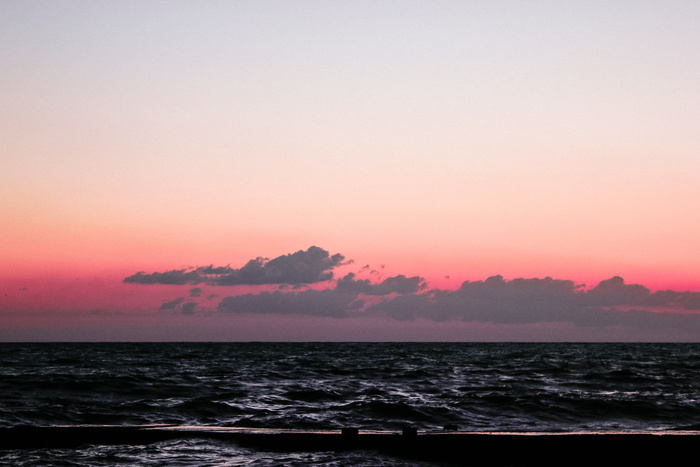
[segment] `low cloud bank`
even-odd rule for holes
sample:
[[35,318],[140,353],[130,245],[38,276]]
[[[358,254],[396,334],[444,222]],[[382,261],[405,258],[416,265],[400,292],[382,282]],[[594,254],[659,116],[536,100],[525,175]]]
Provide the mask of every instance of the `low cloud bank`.
[[501,324],[523,324],[549,322],[567,322],[579,326],[633,326],[645,328],[688,327],[700,329],[700,315],[669,312],[669,310],[697,310],[700,293],[692,292],[660,291],[652,293],[647,288],[637,284],[625,284],[623,279],[618,276],[603,281],[591,290],[584,290],[569,280],[556,280],[548,277],[543,279],[515,279],[508,281],[499,276],[492,276],[484,281],[466,282],[456,291],[432,290],[427,293],[399,296],[392,300],[380,302],[369,307],[366,312],[385,315],[400,320],[423,318],[439,321],[454,319]]
[[348,276],[338,280],[335,288],[321,291],[309,290],[298,292],[267,292],[226,297],[218,304],[217,311],[224,313],[313,315],[340,318],[367,316],[381,316],[403,321],[422,319],[437,321],[454,320],[500,324],[567,323],[583,327],[631,326],[650,330],[657,329],[680,328],[700,331],[700,315],[669,312],[669,310],[696,310],[700,293],[690,292],[661,291],[652,293],[644,287],[636,284],[625,284],[623,279],[617,276],[602,282],[589,291],[571,281],[543,278],[506,280],[500,276],[493,276],[483,281],[465,282],[455,291],[435,289],[422,292],[419,284],[425,284],[421,278],[411,278],[412,288],[391,287],[387,284],[405,284],[409,278],[397,276],[374,285]]
[[372,284],[368,279],[360,280],[355,280],[356,274],[350,273],[338,280],[335,289],[336,291],[356,294],[377,295],[382,296],[394,293],[404,294],[409,293],[415,293],[428,287],[423,278],[416,276],[409,278],[403,275],[388,278],[377,284]]
[[[363,317],[381,317],[404,321],[423,319],[437,322],[450,320],[515,325],[543,323],[568,323],[578,327],[601,327],[620,326],[651,330],[676,329],[700,331],[700,315],[691,312],[700,309],[700,293],[668,290],[652,292],[642,285],[626,283],[619,275],[605,280],[588,290],[572,281],[555,279],[551,277],[507,280],[498,274],[481,281],[466,281],[457,290],[427,289],[425,278],[397,275],[378,282],[360,278],[353,272],[333,281],[333,269],[349,263],[342,254],[330,255],[326,250],[313,246],[306,250],[272,259],[256,258],[240,268],[211,266],[149,274],[140,273],[127,277],[124,282],[147,284],[204,284],[213,286],[274,284],[280,286],[280,290],[225,296],[213,306],[220,314],[299,315],[340,318]],[[190,298],[187,302],[182,298],[163,303],[160,310],[192,314],[200,308],[194,300],[204,300],[202,288],[197,287],[190,290]],[[328,287],[322,290],[299,290],[299,286],[328,281]]]

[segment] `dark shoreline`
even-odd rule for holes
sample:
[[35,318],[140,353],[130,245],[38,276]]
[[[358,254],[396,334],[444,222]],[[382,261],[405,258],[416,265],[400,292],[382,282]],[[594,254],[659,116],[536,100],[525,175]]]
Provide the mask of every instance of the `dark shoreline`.
[[700,442],[700,431],[572,432],[419,432],[409,429],[403,432],[350,430],[309,431],[304,430],[216,427],[212,426],[130,425],[104,426],[79,425],[75,426],[23,426],[0,428],[0,450],[26,449],[75,448],[88,445],[142,445],[177,439],[207,439],[231,442],[241,446],[265,451],[296,452],[369,450],[408,459],[416,459],[457,464],[484,465],[561,465],[567,459],[582,463],[594,462],[603,464],[639,462],[646,466],[653,462],[673,463],[693,456]]

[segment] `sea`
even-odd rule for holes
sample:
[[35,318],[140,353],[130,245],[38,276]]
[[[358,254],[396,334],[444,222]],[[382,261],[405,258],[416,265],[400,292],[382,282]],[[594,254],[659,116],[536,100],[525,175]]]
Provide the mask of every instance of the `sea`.
[[[0,427],[87,425],[142,425],[157,424],[222,427],[248,427],[332,430],[353,427],[363,430],[398,430],[411,426],[422,431],[440,431],[447,426],[462,431],[549,431],[553,432],[697,429],[700,423],[700,344],[600,343],[249,343],[0,343]],[[342,466],[347,465],[438,465],[369,451],[265,452],[236,445],[230,441],[185,438],[142,445],[85,445],[67,448],[0,449],[0,465],[27,466],[263,466],[290,465]]]

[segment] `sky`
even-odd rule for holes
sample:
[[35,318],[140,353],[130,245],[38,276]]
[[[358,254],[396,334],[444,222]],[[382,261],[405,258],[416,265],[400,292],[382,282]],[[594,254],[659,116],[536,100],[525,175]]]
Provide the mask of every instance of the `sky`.
[[700,341],[700,278],[700,79],[700,3],[693,1],[207,1],[6,1],[0,8],[0,341],[205,340]]

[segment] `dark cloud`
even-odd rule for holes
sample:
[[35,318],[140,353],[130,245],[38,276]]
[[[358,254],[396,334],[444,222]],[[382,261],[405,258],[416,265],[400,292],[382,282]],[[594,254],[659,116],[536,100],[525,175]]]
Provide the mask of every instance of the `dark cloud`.
[[419,277],[393,276],[379,283],[358,279],[351,273],[338,280],[335,289],[288,292],[277,291],[226,297],[219,304],[218,311],[229,313],[270,313],[338,317],[363,316],[382,316],[398,320],[427,319],[433,321],[455,320],[499,324],[568,323],[580,327],[630,326],[645,330],[679,328],[700,330],[700,315],[669,313],[668,309],[685,310],[700,308],[700,294],[692,292],[663,291],[652,293],[647,288],[637,284],[626,284],[622,278],[616,276],[601,282],[589,291],[571,281],[543,278],[505,280],[502,276],[492,276],[483,281],[464,282],[458,290],[425,290],[425,281]]
[[[653,292],[641,284],[627,284],[620,275],[604,280],[588,290],[572,281],[550,278],[518,278],[507,280],[498,274],[481,281],[466,281],[456,290],[427,289],[426,281],[420,276],[409,277],[402,275],[383,278],[384,264],[376,271],[366,265],[359,269],[369,274],[372,279],[360,279],[352,272],[335,281],[335,287],[319,290],[317,286],[304,290],[309,285],[333,280],[335,267],[348,264],[342,254],[330,255],[328,251],[313,245],[308,249],[270,259],[259,257],[238,268],[211,265],[202,267],[150,273],[140,272],[126,278],[124,282],[146,284],[198,285],[276,285],[278,290],[223,297],[216,308],[219,313],[301,315],[343,318],[355,316],[375,316],[401,320],[461,321],[500,324],[565,323],[580,327],[633,327],[646,330],[680,328],[700,331],[700,315],[686,313],[700,309],[700,293],[666,290]],[[190,288],[188,302],[184,297],[162,303],[159,310],[194,314],[198,308],[197,299],[205,300],[202,287]],[[216,297],[210,294],[207,301]]]
[[194,314],[197,304],[194,302],[189,302],[182,305],[182,313],[188,315]]
[[543,279],[534,278],[530,279],[519,278],[507,281],[501,275],[490,277],[483,281],[472,282],[468,281],[463,283],[457,292],[466,297],[491,299],[498,298],[508,300],[560,301],[566,298],[570,298],[575,295],[576,291],[582,287],[569,280],[558,280],[547,277]]
[[635,284],[625,284],[624,279],[618,276],[615,276],[610,279],[601,281],[596,287],[586,293],[586,300],[589,304],[602,305],[632,305],[645,304],[648,300],[651,293],[649,289],[641,285]]
[[[428,293],[397,297],[393,300],[382,301],[367,308],[366,312],[382,314],[397,319],[408,319],[423,318],[439,321],[454,319],[502,324],[517,324],[551,322],[566,322],[581,326],[633,326],[647,329],[673,327],[700,328],[700,316],[668,312],[669,308],[682,308],[688,310],[700,303],[700,294],[692,292],[681,292],[667,291],[652,293],[646,287],[636,284],[625,284],[623,279],[617,276],[603,281],[587,292],[571,281],[548,278],[540,279],[515,279],[508,281],[499,276],[493,276],[484,281],[466,282],[456,291],[433,290]],[[655,307],[665,307],[665,312],[653,311]],[[637,306],[644,306],[650,309],[626,309]]]
[[230,267],[230,265],[220,267],[216,267],[212,265],[208,265],[210,266],[201,267],[197,269],[198,272],[206,276],[213,275],[222,275],[231,273],[234,269]]
[[700,310],[700,293],[696,292],[683,292],[678,295],[677,301],[687,310]]
[[278,314],[311,315],[341,318],[345,317],[365,304],[353,294],[342,293],[332,290],[307,290],[302,292],[264,292],[257,294],[249,294],[225,297],[218,305],[218,311],[227,313]]
[[686,310],[700,310],[700,292],[681,292],[670,290],[651,292],[647,287],[637,284],[626,284],[623,278],[616,276],[610,279],[602,281],[595,287],[585,294],[585,302],[590,305],[609,306],[633,306],[656,307],[680,307]]
[[169,311],[176,310],[177,307],[184,302],[184,298],[180,297],[179,298],[169,301],[163,302],[160,307],[160,311]]
[[194,314],[197,303],[192,301],[185,303],[185,298],[180,297],[170,301],[164,301],[161,305],[159,309],[162,312],[180,312],[189,315]]
[[350,273],[338,280],[336,286],[337,291],[342,292],[372,295],[387,295],[395,293],[400,294],[410,294],[415,293],[426,288],[426,284],[423,278],[416,276],[408,278],[404,275],[400,275],[388,278],[378,284],[372,284],[368,279],[360,280],[355,280],[355,273]]
[[294,253],[270,259],[259,257],[250,261],[238,270],[229,266],[217,267],[212,265],[193,269],[184,269],[151,273],[139,272],[124,279],[125,283],[152,284],[166,284],[177,285],[205,283],[209,285],[253,285],[276,284],[290,284],[295,285],[316,283],[331,280],[333,276],[333,268],[344,264],[344,256],[340,254],[331,255],[325,250],[316,246],[312,246],[305,251],[301,250]]
[[579,287],[571,281],[557,280],[547,277],[543,279],[515,279],[507,282],[502,276],[492,276],[483,281],[465,282],[455,291],[436,290],[410,298],[402,297],[398,300],[381,302],[371,307],[368,311],[387,314],[398,319],[409,319],[420,317],[440,321],[450,319],[499,323],[525,323],[558,321],[571,314],[576,305]]
[[262,258],[251,260],[242,268],[220,275],[214,282],[218,285],[237,285],[244,284],[249,285],[272,284],[306,284],[326,281],[333,278],[332,269],[339,265],[343,262],[344,257],[339,254],[330,256],[327,251],[317,247],[311,247],[306,251],[301,251],[269,260]]
[[122,281],[126,283],[151,284],[184,285],[187,284],[198,284],[204,282],[203,276],[196,270],[180,269],[182,270],[173,270],[165,272],[157,272],[151,273],[139,272],[126,278]]

